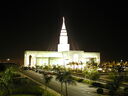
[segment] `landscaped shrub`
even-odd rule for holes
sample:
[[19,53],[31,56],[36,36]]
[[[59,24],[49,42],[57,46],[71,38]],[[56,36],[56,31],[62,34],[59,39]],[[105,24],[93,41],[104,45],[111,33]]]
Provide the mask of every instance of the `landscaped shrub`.
[[128,87],[126,87],[125,86],[124,91],[127,91],[128,93]]
[[89,84],[92,84],[92,81],[90,80],[83,80],[82,82]]
[[85,79],[78,79],[78,82],[81,82]]
[[112,90],[109,90],[109,94],[110,96],[114,96],[115,94],[116,93]]
[[95,82],[93,82],[92,85],[96,87],[100,87],[103,88],[104,87],[103,84]]
[[78,77],[72,77],[74,80],[79,81],[81,79]]
[[109,89],[109,95],[112,96],[126,96],[124,95],[119,95],[124,93],[123,92],[120,88],[120,85],[116,82],[118,81],[112,81],[114,82],[110,82],[106,84],[106,89]]
[[124,90],[124,96],[128,96],[128,87],[125,87]]
[[98,94],[103,94],[103,89],[102,88],[98,88],[97,91]]
[[0,96],[5,96],[6,95],[6,91],[0,88]]
[[120,85],[121,87],[123,80],[124,82],[124,74],[122,73],[116,72],[111,73],[109,74],[109,78],[112,80],[106,84],[106,88],[109,89],[109,93],[111,96],[115,95],[114,96],[118,94],[118,96],[121,92],[122,93],[120,89]]
[[127,82],[128,80],[128,74],[127,76],[128,72],[124,72],[126,73],[123,75],[125,75],[124,80],[125,81]]
[[20,77],[21,75],[19,73],[15,72],[14,74],[13,72],[13,77]]
[[84,71],[85,77],[92,80],[96,80],[99,79],[100,75],[96,68],[94,69],[89,68]]

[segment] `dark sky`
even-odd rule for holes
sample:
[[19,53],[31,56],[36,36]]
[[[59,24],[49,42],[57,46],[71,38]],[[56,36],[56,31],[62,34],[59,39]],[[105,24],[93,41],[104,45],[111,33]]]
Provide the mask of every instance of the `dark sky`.
[[97,51],[101,52],[101,60],[118,60],[122,59],[124,60],[128,60],[128,52],[127,37],[128,28],[127,23],[128,21],[127,16],[128,10],[126,1],[120,0],[121,1],[113,0],[93,0],[95,1],[89,0],[33,0],[2,0],[0,3],[0,58],[23,58],[24,50],[56,50],[58,42],[62,21],[62,16],[64,16],[66,20],[66,25],[68,33],[69,38],[69,42],[71,45],[71,49],[76,50],[93,51]]

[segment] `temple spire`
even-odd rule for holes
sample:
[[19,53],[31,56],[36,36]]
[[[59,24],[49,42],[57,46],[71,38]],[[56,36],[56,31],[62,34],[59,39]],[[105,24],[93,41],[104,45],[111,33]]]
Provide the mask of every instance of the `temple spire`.
[[65,18],[63,16],[63,20],[62,29],[66,29],[65,24]]
[[58,51],[69,51],[70,49],[70,45],[68,44],[68,40],[67,31],[65,25],[65,20],[63,16],[63,19],[62,28],[60,34],[58,47]]

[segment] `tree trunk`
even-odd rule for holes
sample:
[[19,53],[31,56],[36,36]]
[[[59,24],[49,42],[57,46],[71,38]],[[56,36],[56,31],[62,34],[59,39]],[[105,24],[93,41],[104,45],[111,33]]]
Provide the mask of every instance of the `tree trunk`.
[[10,91],[8,87],[4,82],[3,84],[4,88],[6,89],[6,93],[5,96],[6,96],[10,95]]
[[45,93],[44,91],[45,96],[47,96],[47,84],[45,84]]
[[63,83],[61,83],[61,96],[62,96],[63,87]]
[[66,82],[65,85],[66,96],[68,96],[67,84]]

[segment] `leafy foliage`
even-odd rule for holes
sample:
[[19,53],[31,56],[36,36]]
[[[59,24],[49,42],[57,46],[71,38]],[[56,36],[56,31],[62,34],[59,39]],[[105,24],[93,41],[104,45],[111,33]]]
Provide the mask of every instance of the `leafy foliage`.
[[3,96],[8,96],[10,93],[10,88],[13,83],[13,69],[14,68],[10,67],[6,69],[4,73],[3,71],[3,74],[1,78],[0,79],[0,90],[1,88],[0,93],[3,94],[5,95]]
[[112,81],[108,83],[107,82],[106,88],[110,89],[109,90],[109,94],[112,96],[116,94],[117,94],[118,91],[121,85],[124,80],[124,78],[123,73],[121,73],[117,71],[115,72],[113,72],[109,74],[109,77]]
[[103,88],[104,86],[104,85],[98,82],[93,82],[92,84],[93,86]]
[[62,91],[63,82],[65,84],[65,88],[66,96],[68,96],[68,92],[67,85],[68,84],[76,85],[75,81],[71,74],[71,72],[67,71],[59,71],[57,75],[56,74],[56,78],[61,84],[61,93]]
[[93,80],[95,80],[99,79],[100,75],[98,71],[97,72],[97,68],[91,69],[93,68],[86,68],[84,72],[86,78]]
[[47,96],[48,96],[47,87],[53,77],[49,74],[44,72],[43,74],[45,86],[45,91],[47,91],[43,94]]
[[44,73],[43,74],[45,83],[48,84],[51,80],[53,78],[50,74]]
[[103,94],[103,89],[102,88],[98,88],[97,91],[98,94]]

